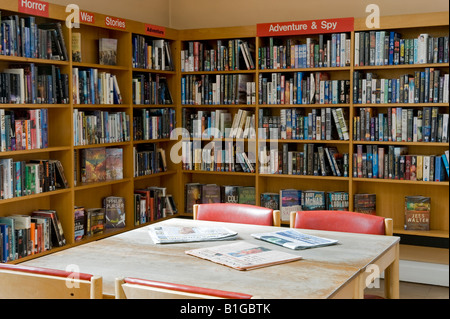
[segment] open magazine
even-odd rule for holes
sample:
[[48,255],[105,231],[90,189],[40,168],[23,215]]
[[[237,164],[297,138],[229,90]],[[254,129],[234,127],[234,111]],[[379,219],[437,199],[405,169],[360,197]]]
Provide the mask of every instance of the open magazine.
[[197,227],[175,226],[149,226],[149,233],[154,243],[159,244],[189,242],[210,241],[219,240],[231,240],[237,238],[237,232],[232,231],[224,227]]
[[287,253],[273,250],[248,243],[244,241],[240,241],[235,243],[205,248],[190,250],[186,251],[186,254],[190,255],[240,270],[249,270],[274,265],[299,260],[303,257]]
[[280,231],[265,233],[252,234],[252,236],[258,239],[262,240],[278,245],[288,248],[297,250],[318,247],[335,244],[339,241],[330,239],[309,235],[290,229],[291,230]]

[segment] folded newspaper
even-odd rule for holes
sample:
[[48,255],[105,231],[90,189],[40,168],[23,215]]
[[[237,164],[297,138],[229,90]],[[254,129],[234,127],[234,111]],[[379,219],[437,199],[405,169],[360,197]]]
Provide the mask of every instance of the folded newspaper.
[[231,240],[237,238],[237,232],[232,231],[224,227],[197,227],[175,226],[149,226],[149,233],[154,243],[158,244],[190,242],[208,241],[223,240]]
[[297,250],[318,247],[336,244],[339,241],[306,234],[299,232],[295,230],[288,230],[284,231],[280,231],[265,233],[252,234],[252,236],[258,239],[262,240],[278,245],[288,248]]
[[207,260],[239,270],[250,270],[263,267],[290,262],[302,259],[301,256],[279,251],[269,249],[269,248],[258,246],[244,241],[240,241],[235,243],[191,250],[186,251],[185,253],[199,258]]

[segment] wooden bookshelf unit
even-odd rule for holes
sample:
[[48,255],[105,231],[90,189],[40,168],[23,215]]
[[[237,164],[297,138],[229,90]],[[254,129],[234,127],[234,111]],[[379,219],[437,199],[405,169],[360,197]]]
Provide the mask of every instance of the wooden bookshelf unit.
[[[430,241],[449,240],[449,183],[447,173],[443,181],[423,181],[365,176],[358,170],[358,151],[376,146],[385,150],[406,147],[409,155],[442,156],[448,149],[448,140],[415,141],[401,140],[376,139],[361,137],[361,116],[366,110],[371,117],[386,116],[395,108],[412,109],[413,116],[428,107],[442,114],[449,114],[449,101],[436,100],[392,103],[387,100],[368,104],[367,97],[360,100],[355,74],[369,84],[368,75],[386,84],[407,74],[414,78],[415,72],[440,72],[441,76],[449,73],[449,63],[409,63],[394,65],[362,65],[356,60],[357,42],[364,33],[397,32],[404,39],[416,39],[423,33],[436,38],[448,36],[448,12],[385,17],[381,17],[380,29],[367,29],[364,18],[355,18],[351,29],[333,33],[297,34],[273,36],[258,35],[257,26],[179,30],[160,27],[92,12],[95,21],[82,21],[79,28],[68,29],[64,24],[67,14],[62,6],[49,4],[48,17],[36,16],[36,23],[60,22],[68,56],[66,60],[0,55],[0,73],[14,65],[32,65],[58,68],[62,74],[68,74],[68,103],[33,104],[20,102],[0,104],[0,108],[7,111],[44,110],[48,113],[48,147],[0,151],[0,160],[9,159],[27,162],[36,159],[57,160],[62,164],[68,187],[37,194],[0,199],[0,217],[27,215],[38,209],[56,210],[66,238],[66,245],[11,261],[15,263],[149,224],[151,220],[140,223],[135,216],[135,190],[158,186],[173,196],[180,216],[192,217],[185,211],[187,183],[247,186],[255,188],[255,205],[261,205],[260,194],[277,193],[285,189],[348,193],[348,210],[355,210],[354,194],[376,194],[376,215],[394,219],[394,233]],[[75,241],[74,207],[100,208],[106,196],[116,196],[125,198],[126,228],[107,230],[100,234]],[[123,160],[123,178],[96,182],[82,182],[82,157],[85,152],[97,148],[121,148]],[[94,142],[82,142],[84,125],[79,125],[77,114],[93,115],[95,112],[118,113],[124,128],[120,139],[106,141],[100,138]],[[74,74],[81,71],[104,73],[114,77],[120,89],[121,98],[80,100],[86,98],[76,96]],[[420,195],[431,198],[430,231],[404,230],[405,196]],[[341,46],[336,53],[331,48],[320,57],[296,61],[294,51],[280,49],[274,54],[270,47],[311,43],[335,45],[338,36]],[[137,152],[151,150],[157,154],[159,149],[165,150],[166,168],[140,174],[134,160]],[[320,155],[311,154],[336,150],[347,161],[339,175],[321,166]],[[105,38],[117,40],[116,65],[100,64],[99,41]],[[149,45],[160,46],[165,54],[170,54],[172,68],[162,69],[162,62],[150,64],[144,48]],[[216,136],[208,121],[208,116],[216,128],[227,127],[225,123],[243,113],[242,127],[254,128],[234,134],[227,131]],[[0,10],[3,23],[6,16],[31,17],[26,13],[22,13],[17,1],[3,1]],[[287,130],[294,115],[297,122],[305,124],[310,113],[320,119],[315,130]],[[186,146],[199,149],[188,164],[171,160],[171,150],[177,150],[179,158],[186,155]],[[157,123],[167,133],[173,128],[185,128],[184,134],[162,134],[158,129],[140,134],[148,123]],[[72,61],[73,39],[80,34],[81,61]],[[252,164],[228,163],[229,147]],[[316,158],[316,165],[307,166],[302,158],[308,151],[312,162]],[[221,145],[223,153],[210,153],[214,145]],[[305,87],[314,84],[317,89],[312,95]],[[302,94],[298,94],[297,83],[304,83]],[[282,122],[287,114],[291,114],[290,123]],[[288,163],[288,151],[292,159],[295,164]],[[119,21],[112,26],[107,23],[112,20]],[[337,55],[340,59],[339,67],[335,65]],[[281,224],[289,225],[288,216]],[[282,80],[283,88],[274,86]],[[161,89],[156,93],[150,89],[155,87]],[[168,89],[171,95],[161,94]],[[209,162],[214,154],[214,165]],[[160,118],[151,122],[151,116]]]

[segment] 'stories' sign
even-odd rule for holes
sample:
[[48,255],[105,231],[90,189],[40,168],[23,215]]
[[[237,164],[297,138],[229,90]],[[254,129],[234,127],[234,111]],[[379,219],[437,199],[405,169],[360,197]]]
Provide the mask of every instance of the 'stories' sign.
[[272,36],[298,35],[305,34],[337,33],[340,32],[349,32],[354,30],[354,18],[339,18],[337,19],[323,19],[319,20],[297,21],[290,22],[270,23],[257,24],[257,34],[259,37]]

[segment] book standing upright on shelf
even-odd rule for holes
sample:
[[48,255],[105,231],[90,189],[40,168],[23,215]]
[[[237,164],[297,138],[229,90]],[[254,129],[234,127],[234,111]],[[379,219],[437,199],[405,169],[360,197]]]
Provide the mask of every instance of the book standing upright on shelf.
[[430,230],[431,197],[418,196],[405,196],[405,221],[404,226],[405,230]]
[[99,41],[99,64],[104,65],[116,65],[117,63],[117,47],[118,43],[117,39],[104,38],[100,38]]

